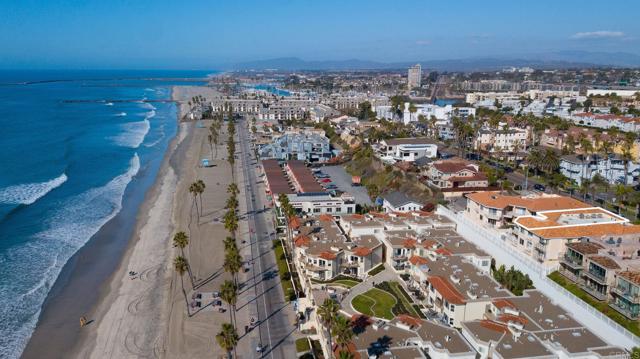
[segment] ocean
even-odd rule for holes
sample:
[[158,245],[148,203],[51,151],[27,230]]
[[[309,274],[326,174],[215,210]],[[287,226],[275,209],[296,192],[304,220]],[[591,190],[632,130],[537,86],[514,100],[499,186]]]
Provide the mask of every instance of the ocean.
[[171,102],[171,86],[175,84],[202,84],[208,72],[146,71],[0,71],[0,245],[0,358],[19,357],[35,327],[45,299],[65,264],[106,223],[122,209],[125,191],[141,172],[156,173],[169,143],[177,132],[176,105]]

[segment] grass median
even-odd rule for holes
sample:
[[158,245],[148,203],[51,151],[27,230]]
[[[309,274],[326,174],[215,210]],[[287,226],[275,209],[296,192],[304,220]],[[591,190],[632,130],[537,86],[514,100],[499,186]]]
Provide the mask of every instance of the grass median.
[[394,318],[394,315],[392,309],[396,303],[394,296],[387,292],[377,288],[373,288],[366,292],[355,297],[352,301],[352,305],[355,310],[361,313],[372,317],[376,317],[390,320]]

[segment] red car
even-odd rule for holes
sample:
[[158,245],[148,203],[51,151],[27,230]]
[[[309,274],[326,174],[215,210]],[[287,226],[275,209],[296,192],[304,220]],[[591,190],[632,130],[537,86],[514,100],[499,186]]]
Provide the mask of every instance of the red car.
[[323,179],[322,178],[321,182],[326,183],[330,183],[331,181],[331,179],[327,178]]

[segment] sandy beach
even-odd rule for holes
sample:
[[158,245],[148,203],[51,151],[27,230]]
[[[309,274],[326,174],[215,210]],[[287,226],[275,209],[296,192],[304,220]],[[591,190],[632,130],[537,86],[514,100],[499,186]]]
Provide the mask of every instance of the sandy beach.
[[[231,170],[225,158],[226,150],[223,132],[212,167],[206,168],[199,167],[200,159],[212,157],[206,129],[196,128],[195,122],[181,122],[178,134],[170,146],[155,184],[148,194],[138,216],[135,233],[125,257],[90,317],[93,322],[82,330],[79,340],[71,352],[74,358],[118,358],[141,357],[196,358],[222,352],[214,340],[215,329],[222,321],[228,321],[228,312],[222,313],[206,307],[192,317],[188,316],[180,278],[172,267],[173,258],[180,253],[172,244],[172,236],[177,231],[186,231],[191,242],[184,252],[192,268],[196,288],[201,294],[217,290],[221,281],[229,277],[221,268],[224,252],[219,248],[227,234],[220,219],[226,199],[226,188],[231,180]],[[174,87],[173,97],[180,105],[180,119],[187,112],[187,100],[196,94],[205,95],[211,89],[196,87]],[[207,185],[203,198],[203,214],[199,219],[192,207],[192,199],[187,187],[197,179],[203,179]],[[190,299],[194,291],[189,277],[185,274],[184,285]],[[136,272],[133,277],[128,272]]]

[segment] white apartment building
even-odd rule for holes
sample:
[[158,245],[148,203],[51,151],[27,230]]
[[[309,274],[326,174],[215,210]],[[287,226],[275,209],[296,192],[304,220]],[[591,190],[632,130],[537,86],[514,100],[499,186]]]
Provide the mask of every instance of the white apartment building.
[[305,193],[287,194],[290,204],[300,213],[314,215],[326,214],[333,215],[351,214],[355,213],[356,204],[351,199],[340,197],[334,197],[328,193],[318,193],[313,192],[309,193]]
[[430,158],[434,158],[437,156],[438,146],[433,140],[426,138],[399,138],[397,139],[393,139],[381,140],[377,147],[376,153],[383,162],[389,163],[393,163],[402,161],[407,162],[413,162],[419,158],[425,157]]
[[478,131],[474,144],[474,149],[485,151],[491,153],[503,152],[508,153],[521,152],[527,149],[529,138],[529,130],[520,128],[507,128],[503,125],[498,129],[484,128]]
[[626,161],[616,154],[612,154],[608,157],[603,157],[596,155],[588,156],[571,154],[573,155],[566,155],[561,157],[559,170],[564,175],[579,185],[582,183],[583,179],[593,179],[597,174],[612,184],[619,183],[628,185],[637,184],[640,176],[640,164],[632,161]]

